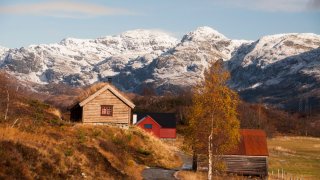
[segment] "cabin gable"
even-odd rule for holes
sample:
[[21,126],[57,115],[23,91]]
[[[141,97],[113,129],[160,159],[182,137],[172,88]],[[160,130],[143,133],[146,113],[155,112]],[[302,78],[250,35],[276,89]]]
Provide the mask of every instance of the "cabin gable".
[[[152,132],[156,137],[163,139],[175,139],[176,137],[176,119],[174,114],[172,113],[139,113],[137,114],[138,122],[135,124],[148,132]],[[151,129],[145,126],[146,123],[150,124],[154,124],[153,128]]]
[[136,124],[139,127],[150,133],[152,133],[154,136],[159,137],[160,137],[160,131],[161,127],[154,119],[149,116],[147,116],[145,117]]
[[[83,109],[82,120],[83,123],[95,123],[97,124],[102,123],[123,124],[130,124],[131,116],[131,107],[128,105],[121,99],[117,96],[111,90],[107,88],[102,91],[99,90],[99,94],[95,94],[95,96],[88,101],[82,104],[79,105],[83,105]],[[102,112],[102,108],[104,107],[112,107],[112,115],[104,115]]]

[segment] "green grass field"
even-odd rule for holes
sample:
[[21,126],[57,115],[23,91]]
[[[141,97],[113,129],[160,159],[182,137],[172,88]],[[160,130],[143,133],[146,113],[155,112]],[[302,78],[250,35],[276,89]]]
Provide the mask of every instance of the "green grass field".
[[[280,172],[280,177],[283,168],[285,179],[290,179],[290,177],[308,179],[320,179],[320,138],[302,137],[277,137],[268,140],[269,156],[269,172],[272,177],[277,177],[279,168]],[[273,176],[271,175],[273,171]]]

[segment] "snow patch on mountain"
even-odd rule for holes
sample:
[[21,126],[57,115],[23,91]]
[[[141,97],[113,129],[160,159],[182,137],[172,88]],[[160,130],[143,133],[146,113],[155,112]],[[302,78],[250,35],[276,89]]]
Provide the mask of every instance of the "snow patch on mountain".
[[188,89],[197,82],[203,80],[203,74],[209,63],[221,60],[225,63],[231,74],[229,86],[238,91],[244,99],[251,100],[262,97],[269,103],[278,103],[299,95],[307,96],[306,93],[320,90],[320,35],[308,33],[294,33],[265,36],[256,41],[238,40],[230,39],[210,27],[200,27],[188,33],[179,41],[175,38],[161,31],[139,29],[125,32],[118,35],[101,37],[96,39],[87,39],[67,38],[58,43],[34,45],[17,49],[9,49],[0,47],[0,68],[16,76],[22,80],[38,84],[63,83],[76,86],[89,85],[95,82],[105,80],[109,77],[113,78],[114,84],[122,90],[140,92],[146,86],[153,86],[160,94],[167,91],[174,92],[183,89]]
[[171,51],[158,57],[155,62],[155,65],[152,74],[157,86],[163,89],[171,88],[172,86],[183,87],[194,85],[194,84],[203,79],[203,74],[209,63],[219,60],[228,61],[237,48],[243,45],[252,43],[251,41],[239,40],[231,40],[212,28],[206,27],[200,27],[193,31],[188,33],[183,37],[181,42]]
[[315,34],[307,33],[300,33],[302,34],[294,33],[289,34],[280,34],[268,36],[264,36],[254,43],[254,47],[251,52],[247,53],[240,65],[245,67],[254,64],[263,68],[267,67],[267,66],[276,62],[289,56],[293,56],[317,48],[319,48],[320,44],[320,36]]
[[9,48],[4,47],[0,46],[0,67],[2,63],[5,56],[6,56],[9,49]]
[[[120,73],[125,67],[130,66],[133,68],[141,68],[147,65],[156,57],[173,47],[178,43],[177,39],[159,31],[143,30],[139,29],[125,32],[119,35],[102,37],[95,39],[83,39],[69,38],[63,39],[60,43],[35,45],[31,45],[27,48],[13,49],[9,49],[9,56],[1,58],[3,62],[1,67],[15,74],[21,79],[38,83],[42,83],[63,82],[74,85],[87,85],[97,81],[101,78],[109,76],[114,76]],[[136,61],[134,60],[141,57],[146,57],[144,61]]]

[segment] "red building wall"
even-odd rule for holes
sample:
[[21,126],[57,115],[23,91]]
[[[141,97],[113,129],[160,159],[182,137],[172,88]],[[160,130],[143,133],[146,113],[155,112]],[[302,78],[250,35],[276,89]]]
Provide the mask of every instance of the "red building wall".
[[160,131],[160,138],[176,138],[176,129],[174,128],[161,128]]
[[[148,116],[146,117],[137,124],[137,126],[145,130],[145,131],[153,133],[155,136],[160,138],[160,128],[162,127],[149,116]],[[152,129],[147,129],[145,128],[145,124],[152,124]]]

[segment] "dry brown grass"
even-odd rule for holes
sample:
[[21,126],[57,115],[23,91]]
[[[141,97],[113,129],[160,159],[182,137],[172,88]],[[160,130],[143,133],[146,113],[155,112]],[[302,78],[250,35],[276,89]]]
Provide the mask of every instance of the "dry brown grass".
[[71,125],[53,126],[41,126],[37,127],[31,131],[26,131],[22,129],[5,126],[0,126],[0,178],[32,179],[36,178],[63,179],[80,179],[84,178],[95,179],[121,179],[125,178],[134,179],[141,179],[141,172],[145,166],[154,166],[166,168],[178,167],[181,163],[170,147],[158,139],[152,136],[140,129],[134,127],[127,130],[102,126],[75,125]]
[[[190,171],[179,171],[177,174],[177,178],[181,180],[204,180],[208,179],[208,175],[207,172],[202,172],[196,171],[198,172]],[[232,180],[243,180],[250,179],[252,178],[250,177],[240,176],[234,175],[230,175],[224,174],[226,175],[217,176],[213,176],[213,179],[216,180],[227,180],[225,179]],[[252,179],[260,179],[258,178],[254,178],[254,176]]]
[[79,95],[77,100],[80,102],[84,100],[99,90],[108,84],[109,83],[103,83],[99,82],[101,83],[97,83],[87,88],[81,92],[81,94]]
[[295,136],[280,136],[268,140],[269,158],[269,174],[271,178],[276,178],[278,175],[278,169],[281,177],[283,170],[284,176],[287,179],[293,178],[314,179],[320,179],[320,138],[307,137]]
[[152,146],[147,147],[146,145],[145,150],[149,151],[155,154],[155,155],[160,158],[155,160],[156,165],[154,166],[158,166],[168,168],[176,168],[181,166],[182,162],[180,158],[174,153],[176,150],[175,146],[173,146],[165,142],[164,142],[150,134],[151,133],[146,132],[142,129],[137,127],[133,127],[135,128],[130,129],[134,134],[138,134],[143,137],[147,137],[148,138],[144,138],[144,143],[147,144],[151,144]]
[[[78,102],[80,102],[84,100],[95,93],[96,92],[105,86],[108,85],[112,86],[114,89],[118,89],[116,87],[111,84],[103,82],[100,82],[96,83],[90,86],[81,92],[77,99]],[[131,99],[136,96],[135,95],[131,93],[130,94],[126,94],[120,91],[119,92],[120,94],[125,97],[129,99]]]
[[177,178],[181,180],[206,180],[207,178],[207,173],[203,172],[186,171],[185,171],[179,171],[177,174]]
[[59,118],[60,120],[62,116],[62,115],[59,109],[51,107],[49,108],[48,108],[47,112]]

